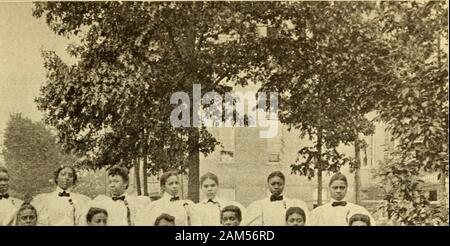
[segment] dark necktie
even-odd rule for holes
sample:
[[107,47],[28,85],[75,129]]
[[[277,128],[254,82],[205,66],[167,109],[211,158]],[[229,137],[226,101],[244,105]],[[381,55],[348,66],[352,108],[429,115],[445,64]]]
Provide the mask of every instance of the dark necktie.
[[69,193],[65,191],[61,192],[59,192],[58,196],[61,197],[70,197],[70,193]]
[[178,197],[172,197],[170,200],[170,202],[172,202],[180,200],[180,198]]
[[127,210],[127,222],[128,226],[132,226],[133,225],[131,219],[131,210],[130,210],[128,202],[125,200],[123,200]]
[[283,200],[283,196],[281,195],[273,195],[270,197],[270,201],[273,202],[277,201],[281,201]]
[[72,207],[72,213],[73,225],[76,226],[77,224],[76,213],[76,209],[74,204],[72,200],[72,199],[67,200],[69,201],[69,203]]
[[206,202],[209,203],[217,204],[216,203],[218,202],[213,201],[215,200],[210,199]]
[[112,197],[112,200],[115,201],[120,201],[118,200],[123,201],[125,200],[125,196],[115,196],[117,197]]
[[8,199],[9,198],[9,194],[7,193],[3,194],[0,194],[0,200],[3,199]]
[[347,204],[347,202],[343,201],[336,201],[331,204],[333,208],[334,207],[341,206],[346,206]]

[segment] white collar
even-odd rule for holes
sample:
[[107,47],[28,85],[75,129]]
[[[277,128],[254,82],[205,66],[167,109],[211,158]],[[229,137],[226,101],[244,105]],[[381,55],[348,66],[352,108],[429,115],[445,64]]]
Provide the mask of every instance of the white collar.
[[58,186],[56,186],[55,193],[65,192],[70,193],[71,193],[71,187],[66,190],[64,190]]
[[211,200],[215,203],[220,203],[221,199],[216,195],[215,197],[211,199],[205,198],[202,202],[203,204],[207,204],[209,200]]
[[[163,194],[161,198],[163,200],[165,200],[170,201],[174,196],[171,195],[166,192],[163,192]],[[178,196],[180,199],[181,201],[181,198],[182,197]]]

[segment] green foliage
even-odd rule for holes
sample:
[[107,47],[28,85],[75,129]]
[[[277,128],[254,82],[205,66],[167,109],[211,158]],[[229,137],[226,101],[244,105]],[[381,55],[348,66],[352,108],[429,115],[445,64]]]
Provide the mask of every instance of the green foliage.
[[[386,70],[383,80],[387,89],[385,97],[376,104],[381,120],[389,124],[389,129],[396,144],[390,159],[379,173],[385,181],[382,186],[387,191],[386,202],[382,208],[388,211],[394,218],[407,225],[448,224],[448,208],[441,208],[430,205],[421,188],[422,181],[418,178],[420,174],[428,172],[438,173],[440,179],[448,178],[448,47],[448,34],[447,3],[443,1],[431,1],[427,2],[409,2],[383,3],[378,7],[379,15],[380,29],[384,34],[383,41],[390,44],[392,48],[390,53],[386,60],[386,65],[395,69]],[[441,194],[446,194],[445,187],[441,187]],[[441,205],[444,206],[447,194]],[[447,210],[446,215],[442,210]]]
[[6,165],[10,174],[11,178],[10,182],[12,190],[18,192],[20,197],[24,197],[27,195],[34,195],[53,186],[52,180],[54,171],[61,165],[72,165],[76,158],[62,153],[56,142],[56,138],[52,132],[41,122],[33,122],[29,119],[24,117],[20,114],[12,114],[6,126],[4,137],[3,151]]
[[[258,60],[258,55],[247,51],[257,49],[253,41],[257,24],[253,17],[269,9],[272,3],[186,2],[125,2],[77,3],[73,2],[55,3],[35,3],[34,16],[45,18],[48,25],[57,34],[80,39],[80,43],[67,47],[70,54],[79,59],[75,65],[68,66],[52,51],[43,52],[47,73],[47,82],[41,89],[41,94],[37,101],[40,110],[46,113],[46,122],[56,128],[64,148],[85,156],[82,166],[96,168],[118,163],[130,166],[132,158],[144,157],[149,159],[148,172],[155,173],[163,169],[176,168],[184,170],[189,167],[194,174],[198,168],[198,153],[209,154],[218,143],[205,129],[172,128],[169,121],[171,112],[174,107],[169,101],[172,94],[179,91],[186,92],[192,97],[192,84],[201,84],[204,92],[214,91],[222,93],[232,90],[225,81],[239,80],[241,72],[253,68],[253,59]],[[198,178],[194,175],[188,180],[192,189],[198,190]],[[228,35],[228,40],[219,40],[219,35]]]

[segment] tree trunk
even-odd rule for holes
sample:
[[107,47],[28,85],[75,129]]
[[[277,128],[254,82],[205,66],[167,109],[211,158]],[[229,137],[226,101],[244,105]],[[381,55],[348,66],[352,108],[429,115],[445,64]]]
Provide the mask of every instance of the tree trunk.
[[195,128],[191,128],[189,136],[189,141],[192,147],[189,153],[188,160],[188,197],[191,201],[195,202],[199,202],[199,186],[200,188],[199,179],[199,166],[200,164],[198,143],[199,141],[199,133],[198,129],[194,127]]
[[360,147],[359,140],[358,136],[356,136],[356,140],[354,141],[355,155],[355,162],[354,181],[355,203],[357,204],[361,204],[361,184],[360,169],[361,165],[360,156]]
[[317,159],[317,190],[318,188],[317,195],[317,206],[323,205],[322,204],[322,159],[322,130],[320,127],[318,132],[317,147],[318,154]]
[[144,196],[148,196],[149,195],[148,190],[148,185],[147,170],[148,164],[147,159],[147,155],[146,150],[144,150],[143,163],[143,194]]
[[135,180],[137,195],[141,195],[141,188],[140,171],[140,167],[139,158],[136,158],[134,161],[134,166]]
[[448,212],[449,202],[447,193],[446,180],[446,176],[443,169],[440,172],[440,180],[439,178],[440,188],[439,195],[440,199],[438,200],[442,201],[442,207],[443,213],[444,215],[447,210]]

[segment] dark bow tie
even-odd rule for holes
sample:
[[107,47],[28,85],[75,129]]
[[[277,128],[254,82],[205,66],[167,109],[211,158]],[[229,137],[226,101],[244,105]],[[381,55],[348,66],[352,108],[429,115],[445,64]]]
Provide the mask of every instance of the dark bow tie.
[[65,191],[61,192],[59,192],[58,196],[61,197],[70,197],[70,193],[69,193]]
[[178,197],[172,197],[170,200],[170,202],[172,202],[180,200],[181,199],[177,196]]
[[270,201],[273,202],[277,201],[281,201],[283,200],[283,196],[281,195],[273,195],[270,197]]
[[215,204],[219,202],[214,201],[213,199],[209,199],[207,202],[207,203],[211,203]]
[[125,201],[125,196],[115,196],[117,197],[112,197],[112,200],[115,201],[122,200],[120,201]]
[[347,202],[343,201],[336,201],[331,204],[333,208],[334,207],[341,206],[346,206],[347,204]]
[[4,199],[8,199],[9,198],[9,194],[7,193],[3,194],[0,194],[0,200],[4,198]]

